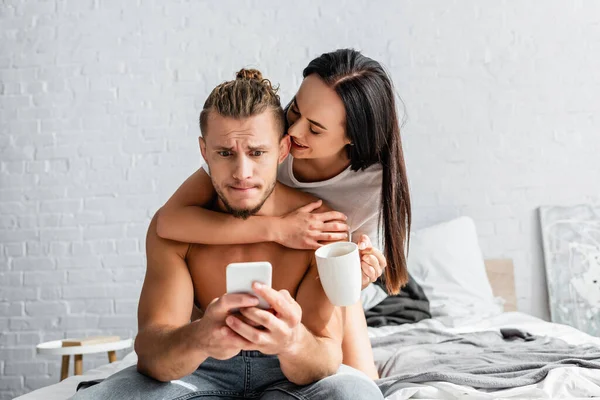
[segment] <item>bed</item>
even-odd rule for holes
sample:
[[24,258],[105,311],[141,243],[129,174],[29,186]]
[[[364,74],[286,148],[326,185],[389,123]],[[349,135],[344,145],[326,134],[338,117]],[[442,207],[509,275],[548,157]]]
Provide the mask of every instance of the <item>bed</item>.
[[[474,222],[468,218],[462,218],[411,234],[411,253],[409,257],[409,270],[425,291],[430,300],[432,317],[413,324],[369,328],[369,335],[374,345],[374,354],[383,379],[378,383],[394,380],[389,368],[389,351],[403,351],[402,356],[417,357],[422,353],[421,344],[407,346],[394,343],[393,338],[419,337],[421,332],[432,332],[450,338],[472,335],[490,335],[495,338],[504,329],[510,328],[511,332],[524,332],[532,337],[545,338],[563,342],[570,346],[578,346],[590,354],[590,349],[598,353],[597,360],[592,355],[589,367],[582,367],[572,363],[557,366],[544,373],[544,377],[534,383],[510,388],[483,389],[442,380],[395,382],[386,398],[392,400],[420,398],[439,399],[473,398],[477,399],[516,398],[565,398],[600,397],[600,356],[600,339],[568,326],[547,322],[527,314],[516,311],[513,265],[509,259],[483,260],[477,241]],[[79,382],[104,378],[122,369],[135,364],[137,359],[132,351],[121,360],[86,372],[80,376],[72,376],[61,382],[21,396],[17,400],[64,400],[73,395]],[[430,349],[438,345],[428,344]],[[384,347],[377,343],[387,343]]]
[[[425,398],[432,399],[454,399],[462,397],[482,399],[509,398],[576,398],[600,396],[600,370],[566,366],[552,370],[547,377],[537,384],[490,392],[486,392],[468,387],[445,382],[430,382],[422,384],[406,384],[399,390],[386,398],[392,400]],[[463,326],[444,328],[451,332],[473,332],[485,330],[494,331],[503,327],[517,327],[538,335],[547,335],[560,338],[572,344],[594,343],[600,347],[600,340],[568,326],[550,323],[520,312],[508,312],[497,316],[483,319],[476,323]],[[18,398],[18,400],[65,400],[74,394],[78,383],[85,380],[101,379],[135,363],[137,359],[135,353],[131,352],[121,360],[86,372],[80,376],[72,376],[59,383],[31,392]],[[444,325],[434,318],[411,325],[405,325],[393,327],[371,328],[369,334],[373,337],[419,328]]]

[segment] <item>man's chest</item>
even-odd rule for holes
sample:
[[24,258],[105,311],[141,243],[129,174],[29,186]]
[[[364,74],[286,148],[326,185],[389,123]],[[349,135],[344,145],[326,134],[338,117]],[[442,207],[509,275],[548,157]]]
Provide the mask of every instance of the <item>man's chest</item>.
[[204,310],[213,299],[221,296],[226,293],[226,268],[228,264],[240,262],[269,261],[273,267],[272,280],[272,287],[277,290],[287,289],[294,297],[298,286],[309,267],[311,258],[311,253],[307,251],[301,251],[286,248],[273,243],[262,243],[260,244],[225,246],[214,246],[192,245],[187,253],[186,258],[194,287],[195,299],[199,306]]

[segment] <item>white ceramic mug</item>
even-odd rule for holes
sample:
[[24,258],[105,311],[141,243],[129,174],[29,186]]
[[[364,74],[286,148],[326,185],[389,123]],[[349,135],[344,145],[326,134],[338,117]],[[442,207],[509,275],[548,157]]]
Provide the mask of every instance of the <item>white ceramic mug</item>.
[[324,246],[316,250],[315,254],[320,280],[325,292],[331,303],[337,306],[349,306],[358,302],[360,298],[362,280],[361,271],[361,263],[357,244],[350,242],[336,242]]

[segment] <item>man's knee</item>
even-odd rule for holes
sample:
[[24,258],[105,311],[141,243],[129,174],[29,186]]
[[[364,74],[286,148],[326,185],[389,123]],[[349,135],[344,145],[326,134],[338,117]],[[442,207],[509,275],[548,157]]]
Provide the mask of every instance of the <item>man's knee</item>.
[[318,392],[315,398],[323,398],[339,400],[346,399],[383,399],[382,393],[373,380],[363,374],[338,373],[323,380],[318,383]]
[[335,400],[350,399],[383,399],[382,393],[373,380],[363,373],[346,365],[342,365],[336,374],[323,379],[308,386],[300,387],[291,384],[277,387],[276,390],[287,393],[292,398],[323,399],[331,399]]

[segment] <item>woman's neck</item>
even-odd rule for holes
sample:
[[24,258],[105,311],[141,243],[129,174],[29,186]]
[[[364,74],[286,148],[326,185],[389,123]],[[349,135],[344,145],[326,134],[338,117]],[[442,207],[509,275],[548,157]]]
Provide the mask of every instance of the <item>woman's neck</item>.
[[328,158],[312,159],[293,159],[293,165],[292,165],[294,177],[301,182],[316,182],[328,180],[338,175],[346,169],[350,165],[350,161],[344,149],[340,154]]

